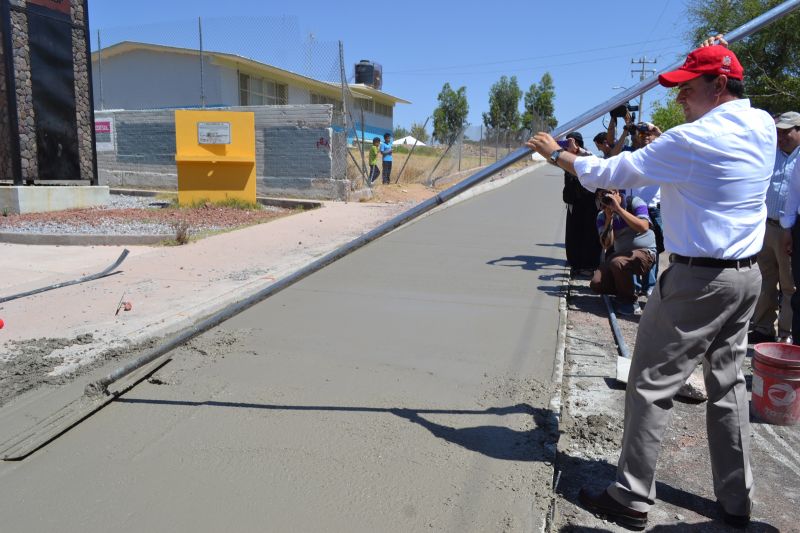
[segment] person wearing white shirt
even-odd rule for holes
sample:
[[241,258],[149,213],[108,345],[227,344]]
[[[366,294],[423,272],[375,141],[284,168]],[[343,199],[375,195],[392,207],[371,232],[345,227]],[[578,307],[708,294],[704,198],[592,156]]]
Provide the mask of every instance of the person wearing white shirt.
[[591,511],[631,528],[644,529],[648,513],[655,500],[655,470],[661,443],[670,416],[674,396],[702,360],[707,394],[707,427],[715,493],[726,524],[742,528],[750,521],[753,482],[750,466],[749,406],[742,364],[747,352],[747,329],[762,285],[756,257],[763,243],[766,214],[765,197],[775,159],[776,135],[774,120],[766,112],[752,108],[744,95],[743,68],[720,35],[720,45],[714,45],[712,38],[688,55],[682,67],[658,77],[664,87],[679,86],[676,102],[682,106],[687,123],[671,128],[643,149],[606,159],[576,156],[563,152],[548,133],[538,133],[526,144],[562,169],[573,172],[587,188],[626,189],[660,184],[665,247],[671,259],[641,317],[626,390],[624,433],[616,480],[600,493],[584,487],[579,494],[580,503]]
[[[783,214],[780,218],[780,224],[784,230],[782,238],[782,247],[786,254],[791,257],[791,264],[793,279],[796,286],[800,286],[800,225],[797,221],[800,210],[800,164],[795,164],[790,177],[788,179],[789,190],[784,208]],[[800,291],[796,291],[791,300],[792,314],[792,338],[795,345],[800,344]],[[800,156],[800,147],[795,150],[797,151]],[[796,132],[800,128],[795,128]]]
[[785,112],[775,119],[778,147],[772,176],[766,197],[767,217],[763,247],[758,257],[758,262],[762,275],[762,288],[751,323],[753,328],[749,336],[749,342],[753,344],[761,342],[776,342],[775,322],[777,318],[778,323],[777,340],[781,342],[788,342],[792,332],[793,315],[791,301],[795,292],[795,282],[792,275],[792,261],[782,245],[782,232],[780,220],[783,216],[790,188],[789,180],[800,152],[800,112]]
[[[648,205],[648,213],[656,239],[656,259],[652,267],[646,276],[641,276],[636,283],[641,293],[649,297],[654,289],[658,275],[659,265],[658,255],[664,251],[662,219],[660,209],[661,193],[659,185],[650,185],[634,189],[631,193],[643,200]],[[641,123],[642,128],[637,128],[635,136],[639,148],[646,146],[661,135],[660,129],[652,123]]]

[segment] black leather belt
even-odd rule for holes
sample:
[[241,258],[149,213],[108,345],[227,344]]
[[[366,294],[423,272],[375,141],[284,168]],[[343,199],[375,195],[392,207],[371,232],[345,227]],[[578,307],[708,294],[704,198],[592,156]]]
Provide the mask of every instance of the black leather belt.
[[718,268],[738,268],[749,267],[757,263],[757,254],[747,258],[739,259],[722,259],[699,257],[688,257],[673,253],[670,256],[670,262],[675,262],[689,265],[690,266]]
[[767,219],[767,224],[769,224],[775,226],[780,227],[780,221],[776,219],[768,218]]

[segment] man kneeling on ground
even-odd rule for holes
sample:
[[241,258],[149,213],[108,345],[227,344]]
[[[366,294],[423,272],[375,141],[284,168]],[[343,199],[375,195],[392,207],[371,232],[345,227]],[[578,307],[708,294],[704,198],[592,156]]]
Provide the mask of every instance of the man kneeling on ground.
[[616,296],[616,311],[622,315],[640,314],[633,281],[633,275],[645,276],[653,265],[656,257],[656,239],[650,224],[647,205],[636,196],[626,196],[618,189],[605,190],[597,189],[596,194],[602,208],[597,217],[597,226],[602,247],[608,255],[613,246],[613,251],[595,272],[590,284],[592,290],[600,294],[612,294]]

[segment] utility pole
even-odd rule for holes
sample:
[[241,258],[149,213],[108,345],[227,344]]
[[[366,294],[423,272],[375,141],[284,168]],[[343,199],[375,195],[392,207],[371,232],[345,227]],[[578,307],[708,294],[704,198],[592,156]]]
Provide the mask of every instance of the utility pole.
[[[639,69],[631,69],[631,75],[638,73],[641,81],[645,80],[648,74],[654,74],[658,71],[651,69],[645,69],[645,64],[654,64],[658,61],[655,59],[649,60],[644,56],[637,60],[631,59],[631,64],[638,64],[640,65]],[[644,109],[643,106],[643,92],[639,99],[639,112],[640,120],[643,116]]]

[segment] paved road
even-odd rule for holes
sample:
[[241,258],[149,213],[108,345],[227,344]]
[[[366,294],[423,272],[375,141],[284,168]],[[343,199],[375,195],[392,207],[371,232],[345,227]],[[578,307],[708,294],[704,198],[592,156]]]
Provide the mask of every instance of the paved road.
[[3,531],[459,531],[532,531],[542,523],[552,476],[547,447],[552,437],[544,429],[558,322],[558,292],[563,276],[563,227],[560,180],[555,168],[541,168],[507,185],[427,217],[372,244],[207,333],[175,352],[173,360],[146,382],[26,460],[0,464],[0,513]]

